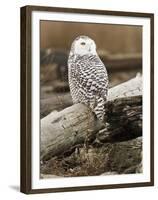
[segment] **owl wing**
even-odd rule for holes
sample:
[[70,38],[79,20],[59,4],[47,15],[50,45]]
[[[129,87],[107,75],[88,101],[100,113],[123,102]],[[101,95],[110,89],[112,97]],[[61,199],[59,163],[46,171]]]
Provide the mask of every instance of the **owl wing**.
[[81,59],[76,62],[76,72],[75,76],[76,80],[82,91],[90,101],[95,98],[99,98],[101,97],[104,99],[106,99],[108,90],[108,78],[106,69],[104,65],[100,59],[97,55],[92,55],[90,56],[83,56],[85,57]]

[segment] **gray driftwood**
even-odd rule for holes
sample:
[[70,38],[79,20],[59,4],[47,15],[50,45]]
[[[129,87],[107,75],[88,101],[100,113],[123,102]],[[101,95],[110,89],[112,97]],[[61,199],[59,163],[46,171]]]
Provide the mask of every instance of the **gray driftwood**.
[[106,110],[106,123],[101,123],[97,120],[95,116],[85,105],[81,104],[77,104],[69,107],[59,112],[53,112],[48,115],[41,120],[41,160],[47,160],[51,157],[61,154],[65,153],[72,150],[74,146],[85,143],[87,141],[91,141],[95,144],[112,141],[119,141],[133,138],[137,137],[141,135],[142,125],[142,79],[139,75],[137,77],[110,89],[107,103],[105,104]]

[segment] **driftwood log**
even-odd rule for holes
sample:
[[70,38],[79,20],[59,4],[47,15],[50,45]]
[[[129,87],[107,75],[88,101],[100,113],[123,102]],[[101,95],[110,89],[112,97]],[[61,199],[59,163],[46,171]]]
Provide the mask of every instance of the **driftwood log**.
[[85,143],[88,141],[98,145],[100,143],[119,141],[127,140],[141,136],[142,132],[142,77],[138,75],[138,76],[109,90],[108,99],[107,103],[105,104],[106,112],[106,122],[101,123],[97,120],[95,116],[85,105],[81,104],[76,104],[65,109],[59,112],[53,112],[48,115],[41,120],[41,160],[47,160],[54,156],[63,154],[71,151],[76,145]]

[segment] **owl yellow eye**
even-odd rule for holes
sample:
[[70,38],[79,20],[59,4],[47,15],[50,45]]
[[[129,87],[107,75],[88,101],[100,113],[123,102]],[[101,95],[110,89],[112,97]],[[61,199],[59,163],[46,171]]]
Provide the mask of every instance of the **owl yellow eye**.
[[87,44],[84,42],[79,43],[82,45],[83,45]]

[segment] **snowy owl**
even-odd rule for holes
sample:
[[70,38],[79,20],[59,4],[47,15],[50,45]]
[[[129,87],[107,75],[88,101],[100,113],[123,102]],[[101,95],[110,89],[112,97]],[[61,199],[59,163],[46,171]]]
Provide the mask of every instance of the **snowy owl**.
[[108,76],[106,68],[96,52],[96,45],[94,41],[90,38],[87,36],[79,36],[73,41],[70,52],[68,60],[68,74],[70,91],[72,98],[74,104],[78,103],[82,103],[86,105],[91,108],[92,112],[94,112],[96,116],[100,121],[104,120],[105,111],[104,104],[106,102],[108,90]]

